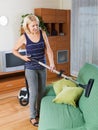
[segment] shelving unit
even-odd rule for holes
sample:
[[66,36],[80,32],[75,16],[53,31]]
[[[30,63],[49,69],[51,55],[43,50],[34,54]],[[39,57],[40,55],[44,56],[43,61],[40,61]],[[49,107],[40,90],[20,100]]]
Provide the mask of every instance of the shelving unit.
[[[57,71],[58,70],[64,70],[66,75],[70,75],[70,10],[51,9],[45,8],[38,8],[34,9],[34,14],[41,17],[44,22],[45,25],[47,29],[48,34],[47,32],[47,34],[51,48],[52,48],[54,55],[54,59]],[[50,80],[57,77],[57,75],[52,73],[48,71],[47,72],[47,79]],[[49,64],[48,57],[47,59],[47,64]],[[59,60],[57,59],[60,58]],[[59,63],[57,62],[60,61]],[[61,53],[61,57],[60,55]]]

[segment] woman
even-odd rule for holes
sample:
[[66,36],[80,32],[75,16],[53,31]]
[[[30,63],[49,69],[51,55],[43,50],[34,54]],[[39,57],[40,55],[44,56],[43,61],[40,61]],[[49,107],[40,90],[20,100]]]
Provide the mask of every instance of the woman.
[[[54,68],[55,67],[53,57],[53,53],[50,47],[47,36],[45,32],[39,28],[39,19],[34,15],[29,15],[24,18],[23,29],[24,27],[24,34],[21,36],[20,37],[15,46],[13,49],[13,54],[18,57],[25,61],[26,61],[25,66],[25,75],[28,83],[30,96],[29,95],[30,113],[30,121],[34,126],[38,126],[38,122],[36,118],[39,114],[40,108],[40,103],[43,96],[44,96],[46,83],[46,69],[42,66],[37,63],[36,64],[33,60],[32,62],[29,57],[31,57],[35,59],[44,63],[46,63],[45,52],[47,52],[48,57],[50,65],[50,70],[52,71]],[[27,54],[24,56],[19,53],[19,49],[24,45],[25,45],[26,51]]]

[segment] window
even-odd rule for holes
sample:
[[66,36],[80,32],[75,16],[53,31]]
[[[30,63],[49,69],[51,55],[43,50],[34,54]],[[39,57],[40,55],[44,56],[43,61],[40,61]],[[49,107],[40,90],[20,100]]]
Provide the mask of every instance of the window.
[[96,64],[98,65],[98,32],[98,0],[72,0],[72,21],[71,25],[72,29],[71,36],[72,36],[71,43],[71,74],[77,76],[79,70],[83,65],[86,62]]

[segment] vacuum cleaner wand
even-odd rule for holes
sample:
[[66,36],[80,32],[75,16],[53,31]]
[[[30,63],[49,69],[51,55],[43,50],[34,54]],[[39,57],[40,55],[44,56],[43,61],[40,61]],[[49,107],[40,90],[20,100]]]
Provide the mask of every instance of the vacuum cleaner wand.
[[[83,85],[78,82],[75,80],[74,80],[70,77],[65,75],[61,72],[54,69],[53,70],[52,72],[55,73],[60,76],[68,80],[70,80],[75,83],[81,87],[85,89],[85,96],[88,97],[89,97],[91,91],[94,81],[94,79],[91,79],[89,80],[87,85]],[[47,65],[41,62],[36,60],[37,59],[33,59],[31,56],[30,58],[31,60],[38,63],[39,64],[44,67],[48,69],[49,70],[51,70],[50,66]]]

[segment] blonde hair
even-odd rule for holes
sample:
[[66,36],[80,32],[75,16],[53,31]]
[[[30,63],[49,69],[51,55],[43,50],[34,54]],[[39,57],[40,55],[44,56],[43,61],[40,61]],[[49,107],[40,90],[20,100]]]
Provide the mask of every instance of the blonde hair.
[[28,26],[28,24],[29,24],[34,21],[37,21],[39,25],[39,21],[38,17],[32,14],[29,15],[27,15],[24,19],[23,24],[23,28],[25,32],[30,33]]

